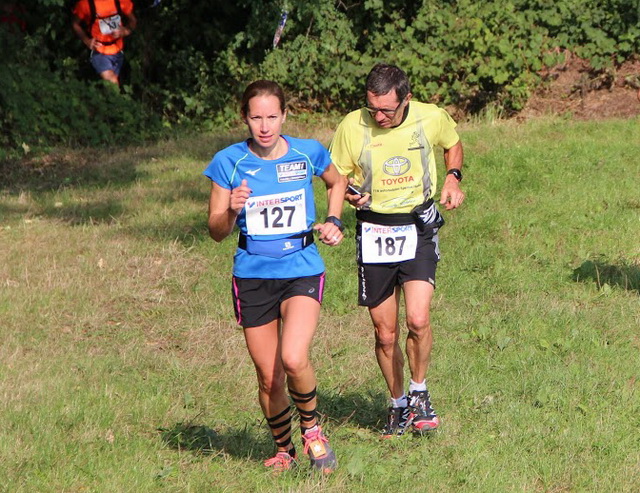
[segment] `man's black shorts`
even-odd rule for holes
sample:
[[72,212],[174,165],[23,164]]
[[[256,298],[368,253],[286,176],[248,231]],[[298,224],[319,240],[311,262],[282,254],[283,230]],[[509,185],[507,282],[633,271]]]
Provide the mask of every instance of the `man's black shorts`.
[[394,293],[395,287],[411,280],[421,280],[431,283],[435,289],[436,282],[436,267],[440,258],[437,234],[419,233],[415,259],[393,263],[362,263],[359,241],[360,231],[359,226],[356,234],[358,266],[358,302],[359,306],[376,307]]
[[307,296],[321,303],[323,295],[325,279],[325,274],[305,277],[282,279],[251,279],[232,277],[232,294],[236,319],[238,324],[244,328],[261,326],[281,317],[280,308],[281,303],[294,296]]

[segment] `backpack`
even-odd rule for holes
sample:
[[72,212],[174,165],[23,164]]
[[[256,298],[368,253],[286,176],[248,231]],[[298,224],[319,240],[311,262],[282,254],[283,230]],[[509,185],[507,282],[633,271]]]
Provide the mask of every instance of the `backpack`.
[[[96,11],[95,0],[88,0],[91,15],[91,19],[89,23],[90,28],[91,27],[95,21],[97,17]],[[118,13],[122,18],[123,14],[119,0],[114,0],[115,6]]]

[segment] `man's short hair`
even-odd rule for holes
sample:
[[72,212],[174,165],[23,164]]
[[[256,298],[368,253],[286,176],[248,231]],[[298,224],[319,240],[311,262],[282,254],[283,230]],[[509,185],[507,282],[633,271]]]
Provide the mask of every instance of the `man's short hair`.
[[406,73],[397,66],[381,63],[373,67],[367,77],[366,84],[366,91],[371,92],[377,96],[386,94],[395,89],[399,103],[410,93],[410,84]]

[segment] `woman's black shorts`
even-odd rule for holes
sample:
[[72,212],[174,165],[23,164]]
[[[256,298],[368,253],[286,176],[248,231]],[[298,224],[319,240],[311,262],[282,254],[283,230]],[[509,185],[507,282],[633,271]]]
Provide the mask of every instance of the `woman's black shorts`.
[[280,308],[282,302],[294,296],[305,296],[310,297],[321,303],[324,289],[325,273],[319,275],[284,279],[251,279],[232,277],[232,294],[236,319],[238,324],[244,328],[261,326],[281,317]]

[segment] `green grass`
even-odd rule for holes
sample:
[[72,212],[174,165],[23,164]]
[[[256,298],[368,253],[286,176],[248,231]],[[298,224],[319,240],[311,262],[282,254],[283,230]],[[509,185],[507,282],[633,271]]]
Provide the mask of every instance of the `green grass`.
[[[320,247],[327,264],[328,285],[320,327],[313,348],[324,426],[338,455],[341,468],[327,479],[311,474],[306,462],[297,470],[274,479],[261,464],[273,448],[258,406],[255,377],[240,328],[234,324],[229,282],[234,239],[216,245],[205,233],[209,184],[201,173],[215,151],[243,135],[201,135],[107,154],[62,150],[17,166],[6,164],[0,194],[0,492],[151,491],[391,491],[417,484],[416,491],[638,491],[640,487],[640,242],[639,153],[638,120],[575,123],[556,119],[524,123],[478,123],[461,128],[466,154],[464,189],[469,196],[461,210],[445,213],[447,224],[441,232],[442,259],[433,311],[435,344],[429,380],[434,403],[444,422],[432,436],[380,442],[377,432],[384,418],[387,394],[373,354],[373,334],[366,310],[357,307],[353,243],[349,241],[334,249]],[[332,125],[316,127],[288,124],[291,134],[317,137],[327,144]],[[354,219],[347,210],[346,223],[352,234]]]

